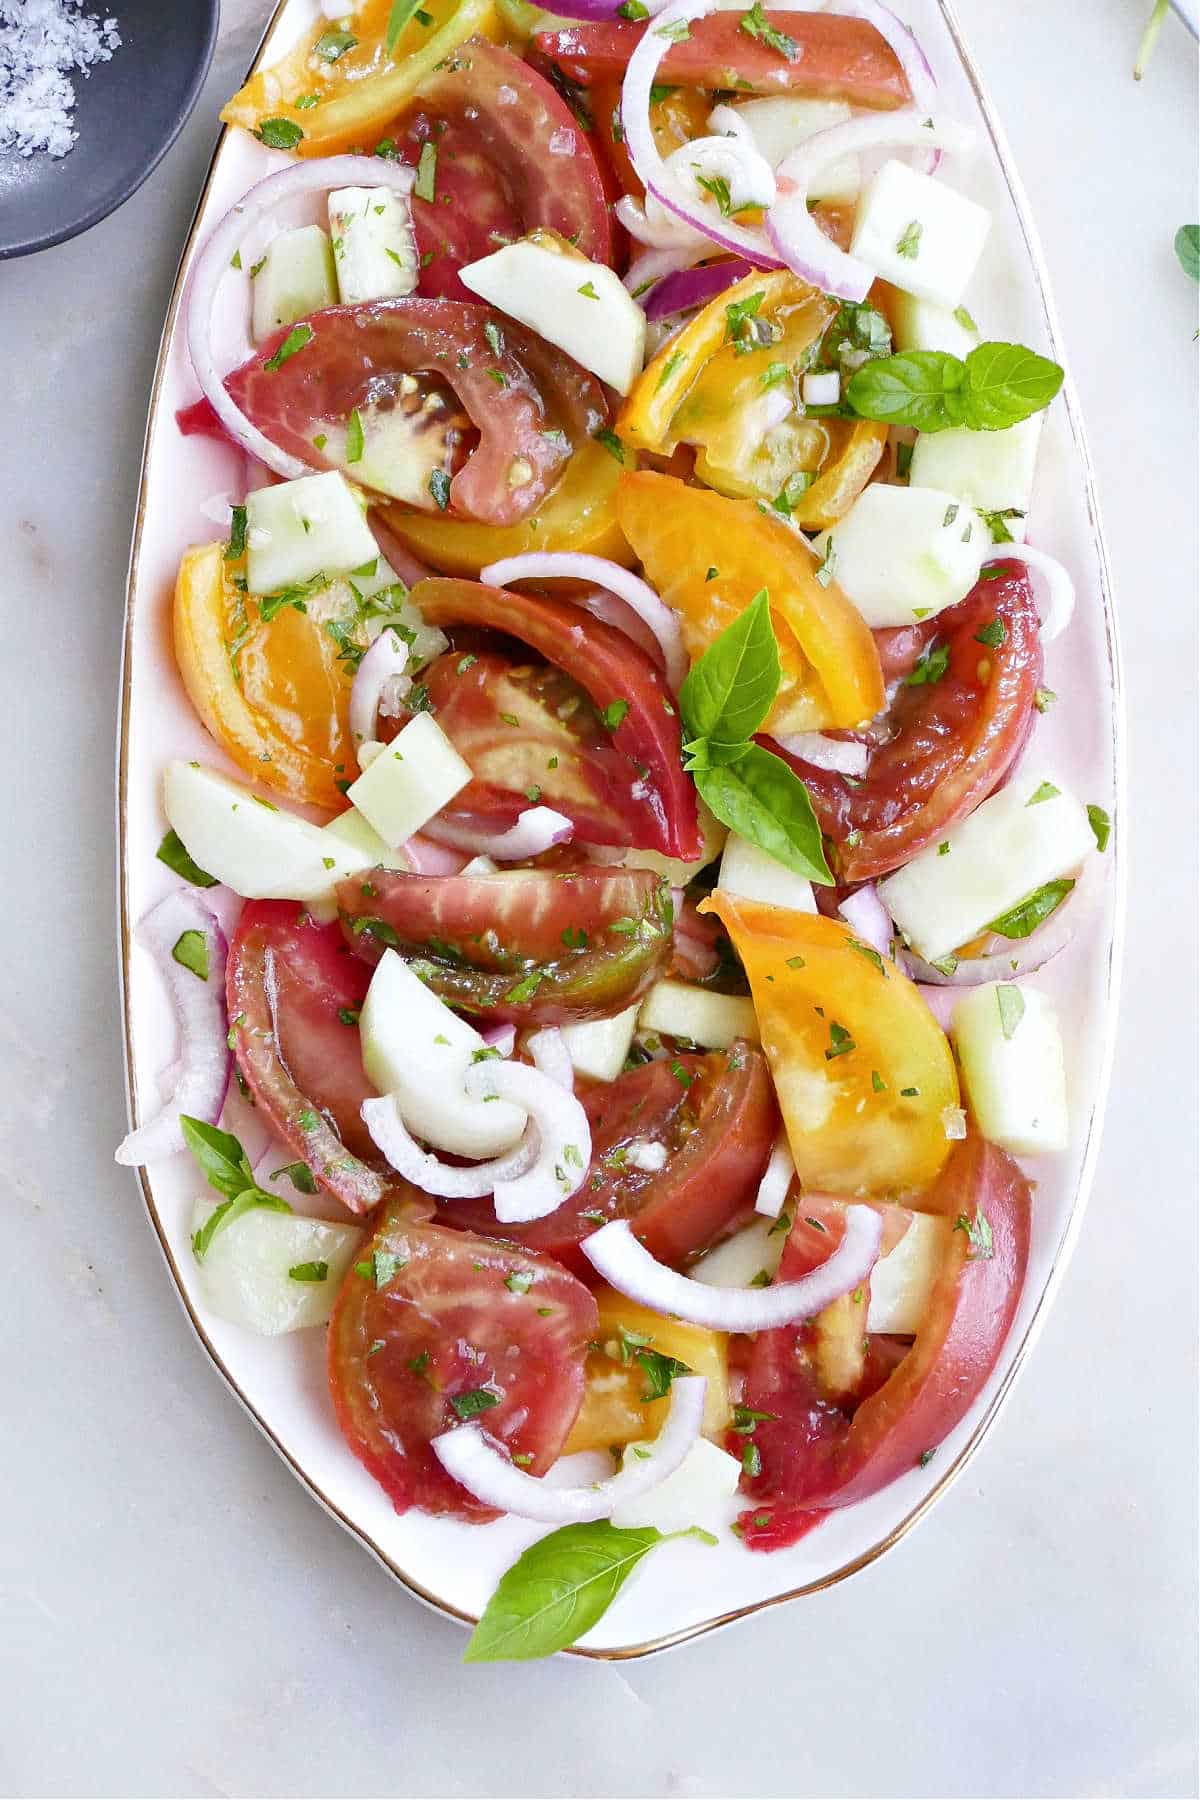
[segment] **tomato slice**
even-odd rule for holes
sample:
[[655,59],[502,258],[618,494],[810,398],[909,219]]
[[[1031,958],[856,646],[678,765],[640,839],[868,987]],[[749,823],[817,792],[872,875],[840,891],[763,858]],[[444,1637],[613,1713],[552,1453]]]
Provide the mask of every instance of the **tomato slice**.
[[[545,1218],[524,1226],[498,1226],[489,1201],[445,1203],[440,1215],[445,1223],[503,1235],[544,1253],[583,1276],[591,1272],[579,1246],[592,1231],[615,1218],[634,1218],[636,1235],[659,1260],[681,1267],[734,1229],[749,1215],[773,1142],[778,1117],[765,1060],[758,1051],[739,1041],[727,1053],[687,1054],[643,1064],[610,1083],[596,1085],[581,1096],[591,1126],[592,1158],[587,1178],[575,1196]],[[629,1163],[629,1146],[646,1142],[667,1147],[666,1167],[654,1173]]]
[[949,1152],[942,1113],[959,1105],[959,1088],[949,1043],[913,982],[841,922],[737,898],[717,888],[702,908],[720,916],[746,971],[801,1186],[839,1195],[892,1194],[924,1188],[938,1174]]
[[583,1397],[585,1351],[597,1328],[597,1307],[586,1287],[546,1259],[467,1233],[407,1221],[400,1210],[389,1207],[339,1292],[328,1334],[328,1376],[338,1423],[349,1446],[402,1513],[412,1506],[481,1523],[499,1515],[476,1500],[444,1471],[430,1447],[433,1437],[475,1417],[532,1475],[542,1475],[561,1452]]
[[632,1004],[666,968],[671,952],[671,902],[667,884],[651,871],[594,868],[561,872],[539,869],[480,876],[429,877],[379,870],[343,881],[337,890],[343,930],[350,948],[373,964],[390,945],[414,965],[427,986],[458,1009],[498,1023],[553,1025],[609,1015]]
[[[378,438],[394,429],[397,411],[404,417],[424,390],[438,402],[430,414],[416,408],[426,432],[446,418],[443,449],[428,460],[448,477],[448,507],[459,516],[505,526],[527,517],[541,502],[564,470],[573,449],[604,424],[608,409],[600,385],[567,356],[511,319],[495,317],[488,307],[443,299],[409,298],[338,306],[310,315],[303,325],[311,335],[280,364],[270,366],[294,327],[276,333],[225,380],[235,403],[273,442],[315,468],[339,467],[366,486]],[[357,412],[367,447],[359,462],[347,463],[338,453],[351,412]],[[448,389],[466,410],[460,425],[447,399]],[[423,502],[433,512],[440,508],[431,487]],[[474,431],[479,439],[462,464],[461,455]]]
[[660,1315],[604,1285],[595,1294],[599,1312],[598,1327],[586,1363],[586,1384],[582,1407],[563,1450],[565,1454],[588,1450],[603,1450],[637,1440],[654,1439],[663,1427],[671,1403],[668,1394],[655,1399],[644,1352],[672,1359],[707,1379],[702,1432],[718,1442],[730,1421],[727,1335]]
[[886,700],[878,657],[869,628],[834,582],[824,587],[816,578],[816,560],[782,519],[768,518],[752,502],[728,498],[648,470],[624,475],[617,492],[617,511],[623,530],[643,564],[649,582],[680,616],[687,651],[694,660],[766,588],[784,668],[779,693],[767,722],[774,730],[789,732],[861,725],[876,715]]
[[[793,1543],[812,1523],[812,1510],[844,1505],[863,1499],[919,1465],[966,1414],[993,1370],[1015,1316],[1029,1257],[1031,1189],[1018,1166],[1007,1154],[974,1134],[956,1146],[937,1184],[921,1200],[922,1209],[965,1222],[951,1234],[951,1245],[914,1344],[876,1391],[858,1405],[830,1399],[819,1377],[809,1324],[762,1332],[752,1343],[745,1372],[743,1404],[771,1416],[754,1426],[759,1472],[742,1483],[756,1505],[739,1519],[743,1540],[750,1549],[771,1550]],[[782,1280],[799,1276],[809,1265],[807,1246],[790,1238],[779,1269]]]
[[[598,711],[616,752],[627,761],[629,789],[623,803],[624,835],[595,841],[621,843],[685,859],[701,855],[703,848],[694,787],[682,768],[679,717],[664,678],[650,656],[621,632],[564,599],[516,592],[458,580],[430,579],[412,589],[412,598],[429,624],[477,626],[515,636],[553,664],[584,691]],[[514,743],[520,734],[518,727],[511,727]]]
[[[788,92],[800,97],[841,99],[858,106],[892,110],[909,102],[909,89],[898,59],[872,26],[859,19],[826,13],[771,12],[766,17],[774,30],[795,40],[798,54],[790,61],[768,44],[741,29],[741,14],[717,13],[692,22],[687,39],[671,44],[659,65],[657,80],[686,86],[770,94]],[[580,85],[620,78],[644,32],[641,24],[615,22],[582,24],[536,33],[533,42],[538,52],[559,67],[570,80]]]
[[240,1072],[273,1128],[310,1167],[316,1180],[355,1214],[371,1210],[390,1189],[360,1114],[361,1103],[375,1093],[363,1069],[357,1018],[371,975],[366,965],[347,951],[337,924],[319,925],[290,901],[258,901],[245,905],[232,942],[227,969],[226,993],[232,1044]]
[[613,235],[604,184],[589,137],[548,81],[513,52],[476,37],[420,86],[419,111],[407,121],[398,145],[406,162],[417,165],[425,142],[434,143],[437,155],[434,200],[413,196],[413,220],[422,263],[421,292],[471,301],[475,297],[458,281],[457,269],[538,228],[553,229],[590,259],[612,265]]
[[[1035,695],[1042,678],[1042,653],[1038,614],[1026,571],[998,563],[964,600],[931,622],[932,657],[924,665],[932,674],[944,650],[946,667],[939,678],[903,684],[878,732],[865,777],[850,786],[838,775],[786,757],[808,788],[823,830],[831,841],[834,870],[845,883],[869,880],[894,870],[972,811],[998,784],[1018,757],[1033,721]],[[889,633],[889,655],[902,657],[912,645]]]

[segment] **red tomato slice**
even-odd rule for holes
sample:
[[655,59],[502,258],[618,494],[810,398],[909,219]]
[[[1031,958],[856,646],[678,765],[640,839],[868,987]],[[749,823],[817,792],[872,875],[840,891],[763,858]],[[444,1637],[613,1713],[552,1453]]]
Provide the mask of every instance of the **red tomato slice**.
[[[616,764],[604,768],[602,789],[612,818],[603,837],[597,834],[588,841],[652,849],[674,858],[695,859],[704,852],[693,784],[682,770],[679,716],[664,677],[648,654],[619,631],[570,602],[547,596],[522,594],[461,580],[439,578],[420,583],[412,591],[412,599],[430,624],[478,626],[520,639],[579,686],[595,706],[613,749],[623,761],[619,784],[613,785]],[[502,728],[511,719],[504,745],[515,756],[526,728],[519,713],[499,705],[493,716]],[[460,754],[497,787],[509,785],[490,773],[496,764],[476,761],[459,741]],[[552,768],[529,776],[550,803]],[[438,720],[453,737],[454,708]],[[467,691],[486,699],[482,678]],[[597,751],[591,751],[590,774],[601,770]],[[579,821],[582,836],[586,829],[586,800]],[[496,728],[489,718],[486,726],[494,745]],[[571,804],[565,802],[561,810],[575,819]],[[523,791],[523,784],[509,790],[510,798]],[[468,665],[464,679],[475,673]]]
[[475,37],[447,60],[441,71],[421,85],[419,112],[407,119],[397,142],[406,163],[417,165],[424,142],[433,142],[437,152],[434,200],[413,196],[413,220],[422,261],[421,292],[469,301],[475,297],[458,280],[458,269],[537,228],[549,228],[573,242],[586,258],[612,265],[612,229],[603,180],[588,137],[549,82],[526,62],[500,46]]
[[[840,99],[859,106],[891,110],[909,102],[910,92],[898,59],[872,26],[860,19],[826,13],[768,12],[769,26],[795,40],[798,54],[790,61],[769,44],[741,29],[742,14],[716,13],[692,22],[687,38],[670,46],[655,76],[659,82],[714,89],[737,87],[740,91],[769,94],[786,91],[800,97]],[[535,48],[578,86],[620,78],[645,28],[639,23],[610,22],[577,25],[534,35]]]
[[[984,1219],[991,1236],[980,1246],[964,1229],[954,1231],[946,1263],[934,1286],[923,1326],[888,1378],[857,1407],[828,1399],[817,1379],[811,1352],[812,1323],[759,1333],[750,1348],[741,1403],[770,1417],[756,1424],[753,1436],[761,1468],[742,1485],[757,1504],[739,1520],[744,1542],[752,1549],[777,1549],[794,1542],[811,1525],[812,1511],[861,1500],[917,1466],[963,1417],[993,1370],[1014,1318],[1028,1262],[1031,1195],[1029,1184],[1012,1158],[975,1134],[956,1146],[935,1185],[923,1196],[922,1209],[973,1224]],[[781,1279],[791,1279],[812,1267],[812,1234],[793,1229],[780,1266]],[[876,1373],[884,1374],[891,1345]]]
[[[466,424],[445,430],[446,467],[458,467],[449,482],[449,510],[459,516],[498,525],[512,524],[534,511],[560,477],[572,453],[608,416],[603,390],[574,361],[511,319],[497,319],[487,307],[440,299],[409,298],[335,307],[310,315],[303,323],[312,335],[274,368],[269,365],[296,325],[276,333],[225,381],[235,403],[273,442],[315,468],[342,467],[357,480],[356,467],[327,458],[313,440],[345,427],[353,410],[367,427],[374,416],[413,408],[412,378],[436,392],[452,391],[466,411]],[[460,456],[474,430],[479,440],[462,464]],[[431,492],[424,510],[439,510]]]
[[[739,1041],[728,1053],[688,1054],[644,1064],[610,1083],[593,1085],[581,1097],[591,1125],[592,1157],[587,1178],[577,1194],[549,1216],[525,1226],[498,1226],[490,1202],[446,1202],[440,1213],[443,1222],[509,1237],[585,1276],[592,1274],[579,1246],[592,1231],[615,1218],[634,1218],[636,1234],[657,1259],[681,1267],[733,1230],[749,1215],[777,1131],[778,1117],[766,1063],[760,1052]],[[628,1147],[638,1141],[666,1145],[669,1160],[659,1173],[638,1169],[627,1162]]]
[[542,1475],[560,1453],[583,1400],[585,1350],[598,1329],[597,1305],[584,1285],[551,1262],[480,1237],[409,1222],[395,1208],[388,1210],[340,1289],[328,1333],[328,1375],[338,1424],[351,1449],[389,1495],[399,1513],[413,1506],[482,1523],[497,1516],[447,1475],[429,1446],[434,1437],[473,1417],[533,1475]]
[[482,1014],[489,1022],[548,1026],[610,1015],[632,1004],[666,968],[672,948],[671,907],[667,884],[650,870],[588,869],[562,871],[532,869],[495,875],[431,877],[379,870],[341,882],[337,894],[349,947],[373,964],[389,945],[415,964],[427,986],[460,1011]]
[[232,943],[227,969],[227,1003],[236,1062],[255,1099],[277,1133],[310,1167],[317,1181],[353,1212],[362,1213],[377,1205],[390,1191],[386,1178],[376,1172],[380,1161],[359,1114],[362,1101],[375,1093],[363,1070],[357,1016],[369,982],[370,969],[346,950],[337,924],[318,925],[293,902],[261,901],[245,905]]
[[[1042,652],[1037,610],[1027,575],[1009,564],[999,576],[983,579],[961,603],[939,614],[929,638],[949,653],[946,669],[938,680],[901,685],[890,710],[870,733],[877,740],[864,778],[851,785],[836,774],[784,756],[808,787],[820,824],[832,844],[836,872],[845,883],[869,880],[895,869],[973,810],[1000,782],[1018,756],[1032,722],[1035,694],[1042,677]],[[889,643],[889,655],[906,658],[912,645]]]

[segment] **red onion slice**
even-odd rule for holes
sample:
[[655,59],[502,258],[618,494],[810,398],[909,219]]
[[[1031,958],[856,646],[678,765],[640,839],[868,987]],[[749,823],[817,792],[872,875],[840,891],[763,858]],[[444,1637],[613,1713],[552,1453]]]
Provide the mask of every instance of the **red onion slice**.
[[735,258],[669,273],[641,301],[648,320],[653,321],[705,305],[735,282],[752,272],[750,264],[743,258]]
[[1047,918],[1028,938],[1008,940],[994,934],[990,942],[997,947],[983,955],[959,958],[952,969],[938,968],[907,948],[900,953],[903,965],[929,998],[928,990],[959,989],[994,981],[1010,982],[1032,973],[1044,966],[1071,942],[1087,914],[1097,891],[1098,858],[1087,858],[1075,879],[1075,886]]
[[608,590],[632,608],[652,632],[662,651],[665,671],[672,689],[677,692],[689,668],[678,617],[645,581],[614,562],[593,555],[569,553],[530,553],[494,562],[481,571],[480,581],[497,588],[525,580],[562,578],[593,583]]
[[846,1208],[844,1239],[825,1262],[803,1278],[763,1288],[729,1289],[712,1287],[680,1274],[657,1261],[636,1238],[627,1220],[618,1220],[604,1226],[583,1241],[581,1248],[599,1274],[620,1292],[659,1313],[717,1330],[746,1333],[778,1327],[812,1316],[866,1280],[879,1254],[882,1235],[881,1216],[870,1207],[853,1203]]
[[[391,187],[407,198],[416,175],[413,169],[387,159],[352,155],[302,160],[261,180],[219,221],[199,254],[192,273],[186,316],[188,351],[200,386],[228,434],[248,453],[288,480],[311,473],[311,467],[274,444],[237,406],[227,392],[216,362],[212,340],[213,314],[220,284],[233,271],[232,262],[252,228],[279,206],[302,195],[325,192],[344,186]],[[249,260],[243,257],[239,280],[249,281]]]
[[414,873],[428,875],[448,875],[460,873],[467,859],[466,855],[457,849],[444,846],[422,833],[418,833],[404,843],[403,852]]
[[525,1223],[549,1215],[579,1189],[586,1176],[591,1157],[591,1137],[587,1114],[573,1093],[540,1068],[494,1059],[473,1064],[465,1074],[468,1097],[479,1100],[494,1096],[525,1109],[538,1136],[537,1156],[529,1168],[518,1175],[497,1180],[492,1193],[497,1220],[502,1224]]
[[927,124],[925,114],[908,109],[889,114],[862,116],[815,134],[787,156],[776,171],[779,198],[765,217],[767,237],[786,265],[803,278],[835,297],[857,302],[865,301],[876,272],[831,242],[820,229],[808,209],[808,190],[814,174],[829,162],[880,147],[911,147],[962,152],[971,147],[972,136],[960,126]]
[[[890,8],[876,0],[839,0],[833,11],[843,15],[858,17],[871,24],[892,50],[901,66],[908,84],[914,109],[927,116],[934,111],[937,100],[937,83],[931,66],[919,42],[911,30]],[[932,150],[927,158],[918,159],[925,166],[922,172],[932,173],[940,159],[937,150]]]
[[492,833],[437,817],[428,821],[423,829],[425,836],[453,849],[464,851],[471,855],[488,855],[498,862],[522,862],[543,853],[553,846],[570,841],[574,832],[574,823],[564,815],[545,806],[536,806],[522,811],[514,824],[504,832]]
[[447,1472],[480,1501],[508,1513],[545,1524],[560,1525],[606,1519],[617,1505],[633,1502],[654,1489],[680,1467],[701,1434],[707,1379],[702,1376],[680,1376],[672,1380],[668,1416],[648,1455],[632,1459],[616,1474],[588,1486],[556,1487],[515,1467],[509,1456],[477,1423],[465,1424],[432,1439],[432,1449]]
[[402,698],[411,686],[411,679],[405,674],[409,656],[409,647],[396,631],[385,627],[363,657],[353,679],[349,703],[349,724],[355,748],[376,738],[378,717],[384,696]]
[[781,1132],[777,1139],[758,1189],[754,1209],[756,1213],[776,1219],[780,1216],[787,1193],[795,1174],[794,1162],[786,1132]]
[[885,957],[890,957],[894,929],[892,919],[873,884],[867,883],[839,905],[838,910],[843,918],[863,941]]
[[456,1166],[443,1162],[436,1154],[423,1150],[409,1132],[391,1095],[365,1100],[359,1111],[373,1141],[392,1169],[426,1193],[445,1199],[481,1198],[492,1194],[499,1184],[516,1180],[532,1167],[538,1155],[538,1136],[529,1126],[517,1145],[503,1156],[481,1163]]
[[706,243],[691,250],[683,248],[649,249],[634,260],[623,280],[623,284],[632,297],[639,301],[663,278],[681,269],[685,269],[702,256],[709,254]]
[[[228,1021],[225,997],[225,973],[228,943],[215,915],[192,894],[181,890],[170,893],[141,920],[136,935],[156,959],[176,1013],[180,1039],[179,1078],[171,1101],[151,1120],[129,1133],[114,1154],[117,1163],[136,1167],[186,1149],[179,1117],[185,1114],[215,1125],[221,1114],[234,1060],[227,1043]],[[207,954],[208,979],[202,979],[174,958],[173,950],[189,930],[202,934]]]

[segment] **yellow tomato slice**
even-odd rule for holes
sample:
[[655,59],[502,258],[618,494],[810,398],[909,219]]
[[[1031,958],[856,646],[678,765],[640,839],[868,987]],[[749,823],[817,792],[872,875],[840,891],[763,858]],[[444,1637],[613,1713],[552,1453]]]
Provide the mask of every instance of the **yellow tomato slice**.
[[255,602],[233,586],[239,566],[226,563],[221,543],[189,549],[179,567],[174,600],[174,651],[186,691],[207,729],[242,768],[289,799],[339,811],[345,803],[338,781],[353,780],[358,770],[347,721],[352,670],[339,660],[339,645],[314,616],[286,605],[264,623]]
[[732,897],[717,888],[700,909],[718,914],[745,968],[801,1186],[840,1195],[897,1195],[923,1189],[935,1178],[950,1152],[943,1114],[960,1103],[958,1081],[949,1043],[913,982],[839,922]]
[[826,587],[817,580],[817,560],[784,521],[764,515],[753,502],[723,496],[650,471],[625,474],[616,491],[616,515],[651,584],[680,616],[687,652],[695,660],[765,587],[780,648],[783,675],[777,699],[765,725],[768,731],[794,732],[859,726],[878,713],[885,703],[884,686],[876,645],[864,620],[832,580]]
[[[590,553],[629,566],[634,560],[616,517],[614,501],[623,466],[601,443],[585,442],[570,460],[560,482],[535,512],[513,526],[500,527],[412,511],[394,504],[383,511],[390,528],[403,538],[415,554],[446,574],[473,577],[492,561],[536,551]],[[626,464],[633,460],[630,451],[625,451]]]
[[666,1318],[605,1287],[595,1293],[599,1311],[598,1348],[588,1354],[584,1402],[563,1452],[598,1450],[656,1436],[662,1427],[670,1400],[643,1400],[648,1384],[646,1371],[633,1355],[633,1343],[623,1340],[630,1361],[622,1361],[622,1330],[648,1342],[644,1347],[687,1364],[692,1372],[708,1377],[702,1431],[717,1442],[730,1422],[726,1335]]
[[392,0],[363,0],[356,10],[348,6],[355,45],[330,62],[315,53],[316,41],[336,27],[333,21],[321,19],[280,62],[253,75],[222,110],[222,121],[256,132],[265,119],[284,118],[298,126],[304,135],[294,148],[300,156],[326,155],[353,148],[373,148],[373,140],[409,101],[420,83],[444,58],[474,34],[500,41],[505,32],[492,0],[425,0],[402,27],[391,55],[386,49],[386,33]]

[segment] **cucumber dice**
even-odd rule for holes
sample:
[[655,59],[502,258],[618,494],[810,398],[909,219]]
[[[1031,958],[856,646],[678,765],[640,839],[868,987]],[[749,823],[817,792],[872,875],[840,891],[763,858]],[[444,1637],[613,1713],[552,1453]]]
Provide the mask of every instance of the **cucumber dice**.
[[815,914],[816,906],[811,883],[779,863],[760,848],[734,833],[729,833],[722,856],[717,886],[726,892],[774,906]]
[[250,492],[246,498],[247,532],[246,570],[249,591],[258,596],[309,583],[322,573],[332,579],[376,560],[379,553],[363,509],[340,472],[330,470]]
[[[728,1522],[729,1504],[737,1495],[741,1472],[741,1462],[705,1438],[698,1438],[679,1467],[639,1498],[616,1504],[610,1518],[616,1527],[653,1527],[666,1534],[687,1529],[693,1525],[721,1525]],[[621,1466],[638,1466],[656,1453],[654,1440],[626,1444]]]
[[756,1044],[760,1041],[754,1003],[747,997],[727,995],[668,979],[656,983],[642,1003],[639,1016],[639,1028],[683,1038],[708,1048],[728,1048],[736,1038],[743,1037]]
[[415,716],[376,757],[348,790],[348,798],[387,845],[394,850],[412,836],[472,779],[472,772],[435,720],[426,712]]
[[910,487],[948,490],[982,511],[1000,513],[1011,510],[1023,515],[1003,521],[1012,541],[1024,541],[1037,455],[1044,414],[1038,413],[1017,425],[994,431],[979,431],[957,426],[935,434],[920,433],[914,446],[909,475]]
[[406,872],[412,872],[412,864],[402,847],[393,848],[386,844],[361,813],[353,806],[321,828],[323,835],[335,841],[330,854],[344,857],[347,846],[353,854],[364,857],[366,867],[379,867]]
[[881,898],[914,949],[928,962],[940,961],[987,929],[990,924],[1048,883],[1072,874],[1096,846],[1085,808],[1067,792],[1061,780],[1045,767],[1023,766],[1017,775],[946,836],[939,844],[931,845],[878,885]]
[[[256,1206],[215,1232],[198,1267],[201,1290],[210,1309],[230,1322],[268,1337],[323,1324],[331,1315],[338,1290],[365,1234],[358,1228]],[[215,1209],[209,1196],[196,1201],[192,1228],[199,1231]]]
[[833,542],[833,577],[872,629],[908,626],[961,601],[977,582],[983,559],[991,553],[991,534],[977,512],[952,494],[926,487],[900,487],[876,483],[869,485],[837,525],[814,540],[814,549],[824,558]]
[[639,1008],[635,1005],[612,1017],[588,1021],[559,1028],[575,1072],[593,1080],[612,1082],[621,1073],[631,1046],[638,1019]]
[[958,305],[982,252],[992,222],[990,213],[941,181],[917,172],[906,164],[891,158],[872,176],[859,201],[850,253],[902,291],[952,309]]
[[408,199],[392,188],[349,187],[331,191],[327,200],[338,289],[343,303],[408,296],[417,288],[418,258]]
[[[790,152],[816,133],[851,120],[851,108],[842,101],[798,98],[781,95],[751,99],[715,110],[708,123],[715,132],[725,129],[724,112],[732,112],[749,128],[756,147],[773,169],[777,168]],[[859,159],[851,155],[834,160],[816,171],[808,186],[809,201],[851,201],[857,197],[861,185]]]
[[1070,1140],[1062,1037],[1053,1003],[1042,992],[1012,983],[989,983],[969,991],[956,1002],[952,1019],[952,1033],[966,1091],[983,1136],[1014,1155],[1062,1151]]
[[312,225],[281,232],[269,245],[252,278],[252,333],[259,344],[278,330],[311,313],[335,304],[338,299],[332,250],[328,234],[320,226]]

